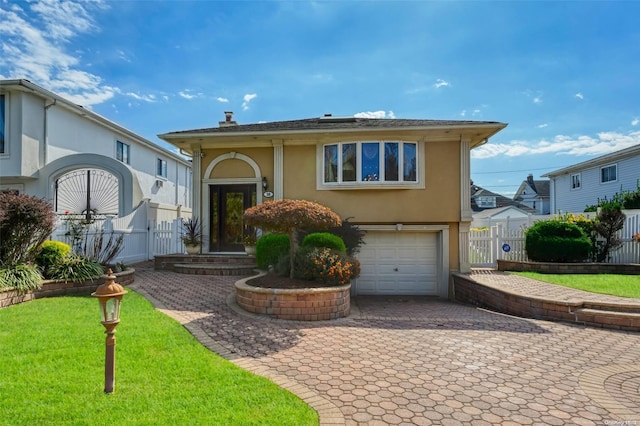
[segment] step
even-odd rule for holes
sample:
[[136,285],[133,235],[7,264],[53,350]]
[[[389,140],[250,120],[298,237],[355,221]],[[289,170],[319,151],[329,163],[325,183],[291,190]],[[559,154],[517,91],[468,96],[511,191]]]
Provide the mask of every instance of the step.
[[640,330],[640,313],[598,309],[586,308],[580,308],[575,310],[576,321],[594,325],[599,325],[608,328],[617,328],[636,331]]
[[184,263],[173,264],[173,270],[178,273],[196,275],[206,275],[231,276],[252,275],[256,273],[255,270],[256,266],[255,263],[237,264],[193,263],[184,264]]

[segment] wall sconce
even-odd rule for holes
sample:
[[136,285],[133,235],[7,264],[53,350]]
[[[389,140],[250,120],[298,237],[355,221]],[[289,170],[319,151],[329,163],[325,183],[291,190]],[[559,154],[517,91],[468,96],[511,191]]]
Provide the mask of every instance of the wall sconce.
[[268,180],[266,176],[262,178],[262,186],[265,191],[268,189]]

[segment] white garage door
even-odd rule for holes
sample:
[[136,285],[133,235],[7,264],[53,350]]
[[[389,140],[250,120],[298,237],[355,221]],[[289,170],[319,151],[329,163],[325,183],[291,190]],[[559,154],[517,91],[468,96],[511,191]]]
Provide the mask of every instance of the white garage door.
[[437,233],[367,231],[365,239],[366,244],[361,247],[358,257],[361,263],[361,274],[356,283],[355,294],[360,295],[438,295],[437,256],[438,251],[437,242]]

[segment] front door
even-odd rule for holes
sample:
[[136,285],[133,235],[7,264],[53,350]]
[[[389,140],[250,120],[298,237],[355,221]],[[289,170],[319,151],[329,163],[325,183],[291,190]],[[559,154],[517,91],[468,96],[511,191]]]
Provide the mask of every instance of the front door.
[[244,210],[252,206],[256,205],[256,184],[239,184],[237,185],[210,185],[210,240],[209,252],[233,252],[244,251],[243,242],[243,236],[249,232],[245,228],[243,218]]

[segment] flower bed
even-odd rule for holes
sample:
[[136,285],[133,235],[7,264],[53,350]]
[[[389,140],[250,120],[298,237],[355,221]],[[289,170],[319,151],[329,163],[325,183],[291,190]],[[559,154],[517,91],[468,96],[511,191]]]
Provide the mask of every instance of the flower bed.
[[[62,280],[44,280],[41,288],[24,294],[12,289],[0,291],[0,308],[39,298],[67,295],[88,295],[104,282],[104,278],[100,277],[92,281],[91,280],[79,282],[66,282]],[[135,274],[135,269],[130,268],[125,271],[113,274],[116,276],[116,282],[124,286],[130,285],[134,282]]]
[[328,320],[346,317],[350,314],[350,284],[332,287],[317,287],[290,289],[254,287],[246,283],[254,277],[250,277],[236,282],[236,301],[241,308],[249,312],[279,319],[306,321]]

